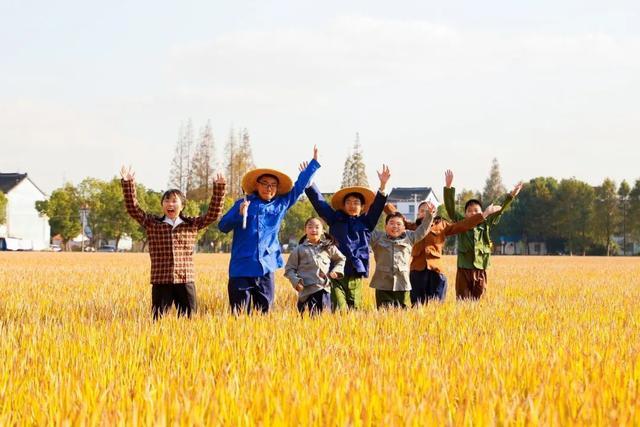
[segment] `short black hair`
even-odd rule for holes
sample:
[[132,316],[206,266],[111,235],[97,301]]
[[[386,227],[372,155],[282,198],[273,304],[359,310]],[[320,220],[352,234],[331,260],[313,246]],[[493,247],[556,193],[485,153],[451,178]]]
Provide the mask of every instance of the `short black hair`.
[[182,203],[183,207],[186,203],[186,196],[178,189],[170,189],[166,191],[165,191],[161,199],[161,204],[166,199],[171,197],[174,196],[180,199]]
[[365,197],[360,193],[356,192],[352,192],[347,194],[343,197],[343,205],[344,205],[348,197],[354,197],[360,200],[361,204],[364,205],[365,203]]
[[279,184],[279,180],[277,176],[270,174],[263,174],[259,176],[258,176],[256,180],[256,181],[260,181],[261,179],[265,177],[269,177],[275,179],[278,184]]
[[476,205],[480,206],[480,209],[483,209],[483,206],[480,200],[476,199],[471,199],[466,202],[464,210],[466,211],[469,206]]
[[394,218],[399,218],[403,220],[404,223],[404,215],[401,213],[396,211],[387,215],[385,219],[385,225],[388,224],[389,221]]

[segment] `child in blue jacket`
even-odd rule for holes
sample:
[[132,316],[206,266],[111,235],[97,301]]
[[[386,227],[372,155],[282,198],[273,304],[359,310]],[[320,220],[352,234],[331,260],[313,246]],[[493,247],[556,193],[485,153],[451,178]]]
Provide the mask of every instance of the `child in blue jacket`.
[[330,227],[329,232],[338,241],[338,249],[347,257],[343,277],[334,281],[331,290],[331,299],[334,310],[353,309],[362,308],[362,300],[363,278],[368,277],[369,269],[369,241],[386,203],[387,196],[384,192],[390,173],[388,166],[383,165],[382,172],[378,172],[380,186],[377,194],[365,187],[351,187],[343,188],[333,195],[330,206],[326,201],[315,184],[307,188],[305,192],[317,213]]
[[264,313],[268,312],[274,300],[275,283],[274,278],[275,270],[284,266],[278,235],[282,221],[287,211],[295,204],[311,181],[313,175],[320,166],[317,160],[318,151],[315,146],[312,162],[301,164],[301,172],[295,184],[284,173],[271,169],[255,169],[244,175],[242,182],[243,191],[249,195],[244,199],[239,199],[220,220],[218,227],[224,233],[233,232],[228,288],[229,300],[232,311],[236,313],[243,311],[250,313],[253,308]]

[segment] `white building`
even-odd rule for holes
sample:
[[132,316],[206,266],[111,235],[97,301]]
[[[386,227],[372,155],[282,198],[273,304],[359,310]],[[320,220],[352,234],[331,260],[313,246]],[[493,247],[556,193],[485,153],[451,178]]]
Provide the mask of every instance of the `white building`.
[[49,220],[47,216],[39,214],[35,207],[36,201],[47,200],[47,195],[36,186],[26,174],[12,173],[0,173],[0,190],[7,196],[6,217],[6,223],[0,226],[0,236],[5,249],[20,250],[40,250],[49,248],[50,234]]
[[433,203],[436,207],[441,204],[433,191],[430,187],[398,187],[392,189],[392,190],[388,197],[388,202],[396,206],[397,210],[401,213],[410,221],[415,221],[418,207],[422,202],[427,201]]

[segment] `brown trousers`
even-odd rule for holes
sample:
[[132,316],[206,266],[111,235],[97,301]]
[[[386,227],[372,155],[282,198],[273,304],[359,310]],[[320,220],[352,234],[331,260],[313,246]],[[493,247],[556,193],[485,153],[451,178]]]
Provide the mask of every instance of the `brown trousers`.
[[458,299],[479,299],[483,294],[486,288],[487,282],[487,275],[486,270],[457,268],[455,288],[456,288],[456,295]]

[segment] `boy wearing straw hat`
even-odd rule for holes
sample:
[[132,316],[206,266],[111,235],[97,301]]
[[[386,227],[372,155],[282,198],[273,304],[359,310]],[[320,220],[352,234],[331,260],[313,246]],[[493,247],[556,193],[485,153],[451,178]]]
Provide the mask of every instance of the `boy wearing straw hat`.
[[284,266],[278,235],[282,221],[288,209],[294,205],[303,193],[305,188],[310,182],[314,173],[320,166],[317,160],[318,150],[314,147],[313,159],[309,162],[302,162],[301,171],[295,184],[285,173],[272,169],[257,169],[247,172],[242,180],[242,188],[248,196],[237,201],[222,218],[217,226],[224,234],[233,231],[233,235],[228,287],[229,300],[232,312],[237,313],[245,311],[249,314],[253,308],[267,314],[274,300],[275,281],[274,276],[275,270]]
[[330,234],[336,238],[339,250],[345,255],[346,261],[343,278],[334,281],[331,290],[332,305],[334,310],[355,309],[362,308],[362,279],[368,277],[369,269],[369,241],[384,208],[387,198],[385,187],[390,175],[389,166],[383,165],[382,172],[378,172],[380,183],[379,191],[375,194],[370,189],[363,187],[351,187],[343,188],[333,195],[330,206],[324,198],[315,184],[307,188],[305,192],[317,213],[321,216],[330,227]]

